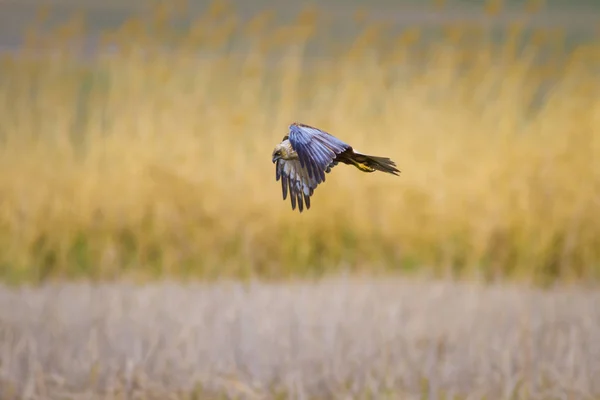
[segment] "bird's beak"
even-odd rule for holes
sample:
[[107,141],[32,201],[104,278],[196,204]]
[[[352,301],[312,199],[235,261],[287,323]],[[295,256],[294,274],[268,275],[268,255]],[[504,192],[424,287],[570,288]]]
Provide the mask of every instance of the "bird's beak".
[[274,163],[275,163],[279,160],[277,159],[280,159],[280,156],[273,156],[272,161]]

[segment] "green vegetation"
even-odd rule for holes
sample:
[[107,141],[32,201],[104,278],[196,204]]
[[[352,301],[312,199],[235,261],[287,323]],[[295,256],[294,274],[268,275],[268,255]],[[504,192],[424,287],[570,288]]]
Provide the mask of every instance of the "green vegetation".
[[[4,55],[0,63],[0,276],[10,281],[37,281],[48,278],[69,278],[262,276],[272,278],[319,275],[345,268],[360,272],[415,271],[446,275],[545,281],[556,279],[596,279],[600,274],[600,160],[600,87],[596,71],[600,49],[597,44],[583,44],[565,53],[558,30],[539,31],[524,38],[520,26],[511,24],[500,42],[492,41],[481,26],[456,24],[443,27],[444,36],[435,42],[421,43],[419,29],[409,29],[391,37],[382,26],[368,25],[350,46],[339,45],[324,32],[314,30],[318,9],[305,10],[292,25],[274,26],[266,12],[241,25],[234,12],[216,4],[183,34],[170,30],[168,8],[158,7],[153,15],[135,19],[101,37],[103,47],[115,50],[92,57],[68,50],[87,30],[79,17],[44,35],[28,32],[28,45],[16,56]],[[401,177],[363,174],[346,166],[337,167],[314,195],[311,210],[300,215],[283,200],[269,154],[293,120],[321,127],[367,153],[392,157],[402,171]],[[303,49],[316,44],[328,49],[330,57],[305,59]],[[60,49],[51,55],[41,49]]]

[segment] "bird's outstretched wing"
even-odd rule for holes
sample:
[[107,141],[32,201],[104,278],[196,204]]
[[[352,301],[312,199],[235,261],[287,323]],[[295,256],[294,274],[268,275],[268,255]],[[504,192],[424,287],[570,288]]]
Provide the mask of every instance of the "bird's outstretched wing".
[[304,205],[306,205],[306,209],[310,209],[310,197],[319,183],[314,178],[309,177],[307,169],[301,166],[300,161],[296,159],[290,160],[278,159],[276,167],[276,179],[278,182],[281,178],[283,199],[286,200],[289,191],[291,201],[292,209],[295,210],[297,205],[300,212],[304,210]]
[[317,185],[325,180],[325,172],[329,172],[330,169],[334,164],[331,164],[338,154],[352,147],[333,136],[321,130],[304,124],[296,123],[292,123],[289,127],[289,140],[293,148],[298,155],[301,167],[306,169],[309,178],[314,179]]

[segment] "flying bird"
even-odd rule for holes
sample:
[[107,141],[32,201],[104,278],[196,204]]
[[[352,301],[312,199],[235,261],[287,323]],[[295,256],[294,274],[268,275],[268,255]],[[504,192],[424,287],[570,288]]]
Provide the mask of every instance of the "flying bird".
[[306,204],[306,209],[310,209],[310,198],[318,185],[325,181],[325,174],[330,172],[338,163],[352,165],[364,172],[380,171],[396,175],[400,172],[393,161],[388,158],[366,155],[358,152],[350,146],[327,132],[305,124],[294,122],[289,127],[289,132],[274,149],[272,155],[272,161],[276,166],[276,181],[281,180],[283,199],[285,201],[289,192],[292,210],[298,206],[300,214]]

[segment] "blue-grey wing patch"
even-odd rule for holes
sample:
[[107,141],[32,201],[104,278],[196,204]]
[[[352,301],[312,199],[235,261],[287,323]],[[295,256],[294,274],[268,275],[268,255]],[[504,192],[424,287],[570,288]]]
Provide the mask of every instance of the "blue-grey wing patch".
[[332,163],[338,154],[352,147],[333,136],[319,129],[302,124],[294,123],[289,126],[289,139],[292,146],[298,155],[301,167],[307,168],[308,176],[315,179],[317,184],[325,181],[325,172],[329,172],[334,165]]
[[309,177],[307,169],[302,167],[298,160],[290,160],[278,159],[276,166],[276,179],[278,182],[281,178],[283,200],[286,200],[289,191],[292,208],[294,211],[297,205],[301,213],[306,205],[306,209],[310,209],[310,198],[313,194],[314,190],[319,184],[314,178]]

